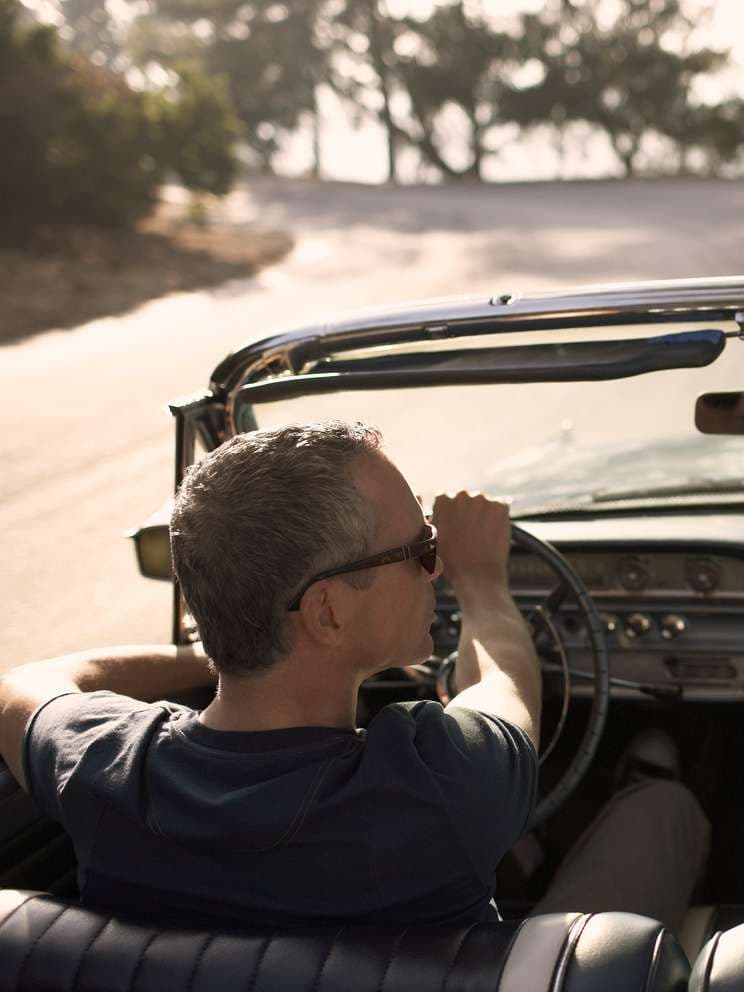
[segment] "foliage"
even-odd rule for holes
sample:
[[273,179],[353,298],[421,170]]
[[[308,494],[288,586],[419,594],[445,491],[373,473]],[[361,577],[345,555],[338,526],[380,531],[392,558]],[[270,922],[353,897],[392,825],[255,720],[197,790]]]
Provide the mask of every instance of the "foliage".
[[94,64],[115,70],[119,67],[122,61],[122,54],[119,33],[106,2],[99,0],[59,0],[60,9],[65,23],[63,35],[70,49],[90,59]]
[[234,147],[240,131],[228,97],[225,81],[219,77],[207,78],[185,68],[179,77],[173,100],[161,100],[158,117],[160,138],[159,161],[175,172],[183,185],[193,191],[221,195],[228,192],[236,176],[237,164]]
[[52,28],[36,27],[24,31],[17,26],[17,5],[11,0],[0,0],[0,126],[6,151],[0,162],[4,188],[8,191],[5,206],[6,232],[18,236],[39,226],[73,219],[85,223],[128,224],[147,212],[152,205],[160,172],[151,153],[153,142],[152,123],[141,96],[132,92],[125,84],[81,59],[62,55]]
[[[485,141],[488,130],[499,121],[498,111],[501,82],[507,67],[516,61],[516,45],[508,34],[494,32],[483,17],[468,12],[463,0],[453,4],[436,8],[431,17],[424,21],[406,18],[405,25],[410,54],[397,60],[397,75],[410,99],[411,115],[417,131],[406,128],[407,139],[417,146],[424,157],[449,178],[466,177],[480,179],[483,160],[488,151]],[[453,108],[459,110],[467,125],[469,160],[463,169],[455,169],[447,160],[446,140],[437,138],[437,122],[443,111]]]
[[325,41],[326,59],[325,81],[354,109],[356,120],[371,114],[381,122],[386,132],[388,157],[388,180],[397,181],[397,152],[401,137],[392,112],[392,96],[396,86],[395,71],[397,57],[394,45],[402,23],[382,13],[376,0],[339,0],[331,17],[327,17],[322,25],[321,34]]
[[53,28],[44,27],[21,28],[17,0],[0,0],[0,127],[5,151],[0,161],[0,184],[6,192],[4,207],[4,236],[11,240],[33,237],[36,230],[62,222],[128,226],[151,211],[166,168],[174,169],[192,189],[224,193],[233,177],[235,165],[232,149],[235,132],[220,81],[202,81],[193,76],[184,77],[174,99],[135,91],[121,78],[82,57],[62,52]]
[[315,113],[315,93],[324,71],[324,54],[313,35],[322,0],[294,0],[290,3],[278,3],[271,0],[151,0],[149,14],[139,23],[135,37],[140,56],[157,57],[168,67],[179,65],[187,54],[193,65],[208,75],[224,77],[235,112],[244,126],[244,139],[265,170],[269,170],[281,136],[296,129],[305,115]]
[[[644,136],[655,133],[683,143],[695,127],[700,135],[707,132],[717,114],[693,103],[691,87],[696,76],[717,70],[725,63],[726,54],[707,48],[694,48],[688,43],[691,26],[680,8],[679,0],[621,0],[612,24],[602,23],[602,0],[577,0],[567,10],[565,5],[548,7],[541,13],[523,18],[523,57],[538,60],[544,76],[537,84],[521,89],[508,86],[502,96],[501,115],[525,128],[538,123],[550,123],[559,128],[570,121],[583,120],[601,129],[607,136],[627,176],[635,173]],[[670,48],[669,37],[677,35],[678,45]]]
[[[726,66],[728,54],[701,45],[680,0],[548,0],[537,13],[521,16],[509,32],[495,30],[491,0],[435,0],[428,18],[395,15],[385,0],[137,0],[145,9],[128,37],[128,57],[146,73],[154,63],[171,71],[183,66],[223,80],[243,128],[243,139],[262,169],[271,171],[283,139],[309,121],[314,125],[316,169],[319,158],[318,91],[328,85],[352,108],[356,122],[368,116],[380,122],[387,133],[389,178],[396,179],[401,150],[415,149],[420,160],[445,179],[481,178],[487,158],[497,155],[504,124],[522,132],[536,125],[549,125],[559,137],[574,121],[606,136],[627,176],[645,168],[664,171],[700,168],[715,173],[739,159],[743,101],[730,97],[711,107],[696,99],[696,82]],[[107,59],[113,31],[102,15],[94,16],[95,0],[60,0],[71,30]]]

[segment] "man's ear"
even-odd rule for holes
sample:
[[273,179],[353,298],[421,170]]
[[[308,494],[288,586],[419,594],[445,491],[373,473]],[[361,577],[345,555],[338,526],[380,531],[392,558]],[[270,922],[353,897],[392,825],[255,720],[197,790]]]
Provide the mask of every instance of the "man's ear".
[[300,620],[308,636],[317,643],[329,646],[337,646],[342,643],[348,618],[348,610],[346,602],[346,591],[350,588],[344,583],[322,580],[313,584],[305,593],[300,603]]

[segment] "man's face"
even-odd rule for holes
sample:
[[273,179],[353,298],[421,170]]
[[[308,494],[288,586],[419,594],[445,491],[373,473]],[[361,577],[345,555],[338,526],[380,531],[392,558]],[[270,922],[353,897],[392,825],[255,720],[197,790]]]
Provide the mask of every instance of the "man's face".
[[[376,567],[372,585],[360,595],[359,635],[357,642],[363,667],[376,671],[422,661],[431,655],[433,648],[430,629],[434,616],[435,597],[432,582],[441,572],[441,561],[433,575],[429,574],[417,559]],[[359,458],[352,473],[356,487],[367,498],[375,513],[377,528],[374,544],[369,551],[369,555],[421,540],[425,537],[427,525],[421,508],[404,477],[382,452]]]

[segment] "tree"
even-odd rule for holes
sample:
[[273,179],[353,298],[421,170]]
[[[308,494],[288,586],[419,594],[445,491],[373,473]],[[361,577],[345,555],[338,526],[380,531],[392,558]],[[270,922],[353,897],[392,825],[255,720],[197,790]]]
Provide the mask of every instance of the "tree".
[[185,60],[208,75],[224,77],[235,112],[244,126],[244,138],[265,171],[271,171],[281,135],[295,131],[304,117],[317,115],[316,88],[324,73],[324,53],[316,43],[315,30],[321,0],[294,0],[290,3],[262,0],[151,0],[149,14],[137,24],[133,37],[133,46],[139,60],[154,58],[167,67],[183,64]]
[[[392,103],[396,82],[394,67],[397,59],[394,44],[400,22],[388,16],[380,7],[379,0],[345,0],[340,9],[333,9],[332,18],[324,20],[326,43],[325,80],[340,96],[351,103],[358,113],[371,115],[380,120],[385,130],[387,145],[388,181],[397,183],[397,156],[401,135],[394,121]],[[366,72],[365,68],[371,70],[372,82]]]
[[[503,75],[516,59],[516,46],[511,36],[493,31],[483,13],[460,1],[436,8],[427,20],[405,19],[411,53],[398,59],[396,70],[409,98],[414,127],[404,128],[407,139],[418,148],[423,157],[450,179],[465,178],[482,179],[483,158],[494,150],[486,145],[486,134],[499,120],[499,104]],[[468,131],[468,161],[462,169],[455,168],[448,159],[446,140],[438,136],[438,124],[441,114],[448,108],[457,108],[464,116]]]
[[221,195],[228,192],[235,178],[237,165],[234,147],[240,131],[227,92],[225,81],[216,77],[208,78],[184,68],[172,93],[161,101],[156,115],[160,137],[159,157],[161,164],[173,170],[185,187],[195,192]]
[[[494,151],[487,145],[487,133],[498,120],[498,104],[502,75],[517,57],[517,48],[511,36],[493,31],[485,10],[478,4],[461,0],[437,5],[426,19],[390,16],[377,0],[347,0],[337,18],[346,28],[345,45],[348,56],[365,63],[373,72],[379,95],[374,112],[387,131],[390,178],[395,178],[396,151],[403,145],[415,147],[424,160],[448,179],[481,178],[485,157]],[[444,124],[447,114],[460,113],[467,129],[467,161],[463,167],[454,162]],[[359,102],[365,83],[351,80],[338,71],[333,78],[335,89],[348,98]],[[393,97],[402,97],[409,111],[394,120],[391,108]],[[368,44],[359,44],[366,37]]]
[[149,211],[154,201],[160,174],[153,154],[154,138],[152,123],[142,97],[118,80],[80,58],[67,56],[60,48],[53,28],[39,26],[24,28],[19,25],[19,7],[15,0],[0,0],[0,127],[5,151],[0,162],[0,174],[6,194],[4,201],[4,234],[15,241],[30,237],[40,226],[73,220],[85,223],[129,224]]
[[[545,122],[561,128],[568,121],[585,120],[605,132],[627,176],[635,174],[644,136],[653,132],[679,140],[685,123],[704,114],[691,114],[691,87],[696,76],[715,71],[723,65],[727,54],[708,48],[693,48],[689,38],[691,25],[680,8],[679,0],[622,0],[611,24],[603,24],[601,0],[575,0],[573,4],[548,7],[544,13],[523,18],[523,57],[537,60],[542,68],[542,79],[534,85],[520,89],[508,85],[502,95],[501,116],[524,127]],[[674,48],[669,47],[669,38],[675,35],[680,43]]]
[[129,226],[152,210],[165,169],[174,168],[191,188],[224,193],[236,168],[230,147],[235,133],[219,83],[186,76],[173,96],[135,91],[119,76],[62,50],[52,27],[20,27],[17,0],[0,0],[0,131],[5,149],[0,161],[0,186],[4,191],[3,235],[12,241],[31,240],[39,228],[67,222]]
[[69,49],[87,57],[97,65],[115,70],[121,67],[122,59],[122,51],[118,30],[106,3],[101,0],[59,0],[60,11],[65,21],[61,34]]

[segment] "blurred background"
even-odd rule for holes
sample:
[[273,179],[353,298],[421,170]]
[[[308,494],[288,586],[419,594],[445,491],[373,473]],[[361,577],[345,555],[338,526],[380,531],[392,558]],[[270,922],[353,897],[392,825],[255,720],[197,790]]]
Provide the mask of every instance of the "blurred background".
[[229,350],[275,329],[333,317],[341,310],[433,296],[511,292],[592,282],[734,274],[742,270],[740,220],[744,196],[744,10],[733,0],[293,0],[0,0],[0,384],[4,401],[0,484],[1,600],[0,667],[95,644],[168,639],[170,590],[139,578],[125,530],[141,522],[172,489],[172,429],[164,404],[206,385],[212,368]]

